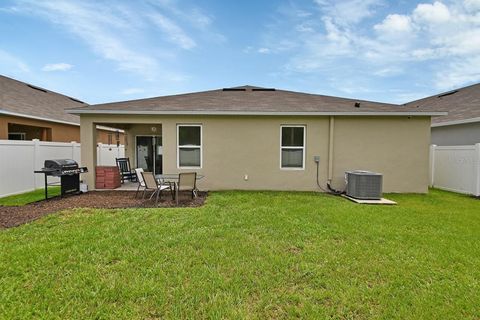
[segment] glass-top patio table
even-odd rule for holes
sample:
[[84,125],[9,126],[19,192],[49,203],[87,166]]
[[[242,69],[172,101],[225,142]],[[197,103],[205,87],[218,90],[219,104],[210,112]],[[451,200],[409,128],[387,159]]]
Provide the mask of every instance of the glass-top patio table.
[[[178,206],[178,188],[179,174],[159,174],[155,175],[155,178],[162,183],[169,183],[172,189],[172,183],[173,185],[173,191],[172,195],[176,201],[176,202]],[[192,191],[194,196],[197,197],[198,188],[194,188]],[[196,180],[199,180],[205,177],[202,175],[197,174],[196,176]]]
[[[179,174],[159,174],[155,175],[156,180],[177,181],[179,180]],[[199,180],[205,177],[202,175],[197,174],[196,176],[196,180]]]

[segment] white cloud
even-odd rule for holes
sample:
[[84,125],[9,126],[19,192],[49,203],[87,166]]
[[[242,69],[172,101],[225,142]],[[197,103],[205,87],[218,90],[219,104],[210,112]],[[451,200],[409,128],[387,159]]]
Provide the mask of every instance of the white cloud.
[[341,29],[334,23],[330,17],[323,18],[326,32],[325,38],[329,41],[329,44],[334,46],[334,50],[330,50],[336,52],[340,54],[341,53],[349,52],[351,48],[352,44],[352,38],[350,32]]
[[464,6],[467,11],[472,12],[480,11],[480,0],[465,0],[464,2]]
[[348,25],[356,24],[367,18],[372,16],[375,12],[376,7],[382,4],[382,0],[314,0],[324,11],[328,16],[333,17],[334,21],[338,24],[343,26]]
[[171,69],[180,49],[190,50],[199,45],[192,34],[207,41],[215,41],[224,39],[221,35],[212,31],[210,27],[213,21],[212,17],[203,13],[199,8],[183,6],[179,9],[177,1],[161,0],[154,0],[134,2],[103,2],[90,0],[78,1],[66,1],[44,0],[40,1],[30,0],[14,0],[14,6],[4,9],[11,14],[22,14],[40,17],[55,25],[59,26],[61,31],[70,33],[82,41],[97,55],[114,63],[118,70],[134,73],[143,77],[148,80],[159,78],[185,79],[189,77]]
[[18,57],[6,51],[0,49],[0,65],[1,69],[10,72],[14,74],[21,73],[26,73],[30,72],[30,69],[27,64]]
[[189,23],[191,25],[197,28],[203,29],[207,29],[213,22],[213,17],[209,15],[204,13],[201,9],[197,7],[189,8],[184,7],[180,8],[177,7],[177,1],[153,0],[148,1],[157,8],[170,13],[171,15]]
[[295,27],[296,31],[300,32],[304,32],[308,33],[309,32],[313,32],[315,31],[313,27],[308,25],[307,23],[301,23]]
[[269,48],[261,47],[263,48],[259,48],[258,51],[258,52],[263,54],[267,54],[271,52]]
[[[320,10],[316,12],[311,10],[312,16],[301,19],[285,14],[279,25],[282,29],[270,31],[269,48],[276,48],[282,42],[287,41],[291,42],[289,59],[285,66],[286,72],[298,72],[321,75],[331,81],[340,77],[377,78],[394,77],[401,74],[410,77],[418,76],[428,82],[425,86],[441,88],[460,86],[466,83],[480,80],[480,11],[480,0],[474,0],[425,3],[420,3],[409,13],[400,14],[392,12],[381,15],[376,11],[381,5],[385,6],[385,2],[371,0],[367,1],[348,0],[344,1],[314,0]],[[276,44],[272,39],[276,33],[281,35]],[[304,31],[304,26],[308,26],[308,32]]]
[[384,77],[396,76],[401,74],[405,71],[400,67],[396,66],[392,67],[386,67],[376,71],[373,73],[377,76]]
[[50,72],[51,71],[66,71],[70,70],[73,66],[73,65],[66,63],[54,63],[52,64],[47,64],[41,69],[44,71]]
[[170,19],[163,15],[157,12],[150,15],[149,14],[149,18],[158,26],[171,42],[176,44],[184,49],[191,49],[196,46],[195,41],[185,34],[184,30],[176,24]]
[[[155,8],[154,12],[160,13],[165,18],[168,13],[170,22],[174,23],[181,33],[180,38],[190,38],[191,41],[179,41],[183,44],[190,42],[195,45],[187,45],[186,49],[190,49],[198,45],[197,41],[193,38],[191,34],[188,34],[187,29],[193,29],[201,32],[202,37],[210,42],[222,42],[226,41],[226,37],[222,34],[214,31],[212,27],[214,18],[211,14],[208,14],[198,7],[188,7],[184,5],[179,9],[177,1],[163,0],[150,0],[149,2]],[[169,36],[167,27],[165,36]]]
[[480,80],[480,56],[476,56],[474,57],[470,57],[466,59],[461,59],[455,60],[449,63],[445,66],[436,74],[435,81],[436,87],[440,89],[445,90],[456,87],[463,84],[467,83],[476,82]]
[[253,50],[255,49],[251,46],[249,46],[245,47],[242,51],[243,53],[248,54],[252,52],[252,50]]
[[61,25],[69,32],[77,36],[90,46],[94,51],[105,59],[113,61],[117,63],[119,69],[134,72],[150,78],[154,76],[152,73],[157,67],[157,61],[152,57],[130,48],[124,39],[126,34],[131,31],[133,25],[129,18],[113,8],[87,2],[80,3],[49,1],[34,1],[26,0],[18,2],[22,12],[40,16],[55,24]]
[[451,18],[450,12],[447,6],[440,2],[437,1],[432,4],[426,4],[420,3],[415,9],[413,13],[413,17],[415,21],[423,23],[431,24],[435,24],[448,22]]
[[377,32],[390,34],[393,33],[399,33],[412,32],[412,25],[410,17],[405,15],[393,14],[389,14],[381,23],[374,26],[374,28]]

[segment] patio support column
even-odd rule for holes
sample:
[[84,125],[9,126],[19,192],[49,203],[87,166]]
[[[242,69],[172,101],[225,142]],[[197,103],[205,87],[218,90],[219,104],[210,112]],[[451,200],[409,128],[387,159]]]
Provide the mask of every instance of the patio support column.
[[7,140],[8,138],[8,121],[4,119],[0,118],[0,140]]
[[176,140],[177,139],[176,134],[177,134],[176,129],[177,126],[176,121],[170,119],[162,121],[162,134],[163,156],[163,167],[164,173],[174,173],[178,172],[176,160],[177,159]]
[[95,189],[95,169],[97,162],[97,147],[96,126],[91,119],[81,116],[80,124],[81,158],[81,165],[88,168],[88,173],[82,175],[82,179],[88,184],[89,191]]

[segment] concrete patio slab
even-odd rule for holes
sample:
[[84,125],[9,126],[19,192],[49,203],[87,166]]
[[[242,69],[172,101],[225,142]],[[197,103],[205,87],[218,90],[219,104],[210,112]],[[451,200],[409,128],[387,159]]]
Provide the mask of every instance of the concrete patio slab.
[[376,200],[357,199],[346,195],[343,195],[341,196],[353,202],[361,204],[383,205],[395,205],[398,204],[394,201],[383,198]]

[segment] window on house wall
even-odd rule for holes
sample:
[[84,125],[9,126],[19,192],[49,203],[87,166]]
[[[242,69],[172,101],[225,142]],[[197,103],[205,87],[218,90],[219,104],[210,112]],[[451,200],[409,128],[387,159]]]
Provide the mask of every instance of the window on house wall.
[[20,132],[9,132],[8,135],[8,140],[26,140],[26,133]]
[[52,141],[52,129],[47,127],[41,127],[32,125],[28,125],[16,123],[8,123],[8,127],[9,139],[14,140],[27,140],[38,139],[42,141]]
[[202,125],[197,125],[183,124],[181,125],[177,125],[177,168],[202,168]]
[[282,169],[304,169],[305,149],[305,126],[295,125],[286,125],[281,127],[281,135],[280,160]]

